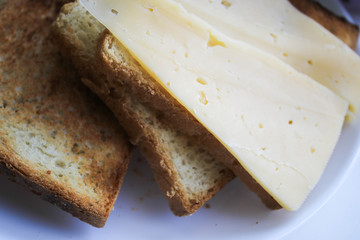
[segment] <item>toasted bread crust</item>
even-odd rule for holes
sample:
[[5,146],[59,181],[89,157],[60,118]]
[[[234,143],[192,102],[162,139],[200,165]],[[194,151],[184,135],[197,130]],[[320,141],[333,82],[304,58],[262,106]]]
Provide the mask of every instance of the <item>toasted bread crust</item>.
[[[144,104],[157,111],[157,117],[165,121],[180,131],[190,136],[199,136],[203,137],[212,135],[207,131],[202,131],[204,128],[200,122],[193,116],[180,104],[162,87],[152,78],[131,55],[123,45],[107,30],[106,32],[99,41],[98,53],[102,61],[100,63],[104,69],[104,74],[107,78],[107,83],[109,91],[115,91],[117,85],[122,85],[137,99]],[[113,48],[113,45],[120,54],[116,57],[122,60],[121,62],[116,60],[115,56],[110,55],[108,50]]]
[[317,22],[327,29],[341,40],[350,47],[355,50],[358,40],[359,32],[359,28],[357,25],[349,23],[344,17],[337,16],[324,7],[319,3],[312,0],[289,0],[295,7],[303,13]]
[[[61,194],[59,194],[61,186],[55,186],[46,182],[41,179],[37,178],[29,178],[29,175],[24,173],[24,169],[18,169],[11,165],[5,159],[9,157],[7,153],[6,155],[0,153],[0,157],[3,161],[0,161],[0,173],[6,176],[9,180],[18,184],[24,187],[29,191],[40,197],[42,199],[70,213],[75,217],[94,226],[99,227],[103,227],[105,224],[108,217],[108,214],[100,211],[96,209],[91,210],[87,209],[84,209],[82,201],[78,201],[80,200],[78,196],[74,196],[70,193],[65,197]],[[31,173],[31,169],[29,172]]]
[[58,1],[10,0],[0,10],[0,79],[2,89],[0,107],[0,173],[5,174],[11,179],[21,184],[44,199],[69,212],[74,216],[97,227],[103,227],[116,200],[130,158],[131,148],[124,133],[113,116],[99,100],[81,84],[79,77],[74,69],[60,57],[59,49],[49,39],[51,24],[57,15]]
[[[206,149],[229,168],[249,187],[249,189],[256,193],[267,207],[271,209],[279,209],[281,207],[252,177],[218,140],[205,129],[187,110],[141,67],[126,49],[115,37],[108,33],[103,38],[99,45],[99,55],[101,58],[104,72],[107,76],[106,84],[108,89],[117,89],[116,86],[120,84],[125,86],[140,102],[157,111],[157,116],[178,130],[188,135],[198,138],[199,142],[205,143]],[[341,22],[343,20],[323,15],[331,21]],[[316,8],[316,10],[322,14],[324,8]],[[333,31],[343,37],[343,31]],[[303,1],[306,4],[312,4],[311,2]],[[312,17],[318,14],[313,13]],[[337,25],[338,28],[343,25]]]
[[[168,126],[160,122],[150,109],[144,108],[128,90],[119,81],[114,85],[109,85],[106,76],[100,68],[94,51],[93,56],[84,55],[84,49],[83,42],[74,36],[67,35],[66,31],[71,33],[74,29],[64,29],[70,26],[64,26],[59,23],[55,23],[54,29],[54,33],[57,37],[57,41],[62,48],[62,52],[66,57],[70,58],[83,76],[83,82],[105,102],[114,113],[117,118],[128,134],[133,144],[138,145],[148,161],[154,173],[155,179],[164,194],[169,202],[170,208],[175,215],[179,216],[183,216],[191,214],[195,212],[211,198],[227,183],[234,178],[233,173],[228,169],[221,167],[221,172],[215,184],[205,192],[197,193],[192,195],[188,193],[184,186],[179,179],[179,174],[174,165],[174,161],[168,154],[163,142],[163,138],[159,135],[162,131],[157,128],[168,128]],[[70,12],[73,5],[70,4],[63,7],[62,13],[66,15]],[[143,107],[143,114],[139,113]],[[97,46],[94,46],[95,51]]]
[[[123,97],[119,98],[119,92],[116,99],[113,95],[109,95],[108,87],[114,87],[111,85],[102,85],[102,89],[99,88],[88,79],[83,79],[84,83],[93,91],[98,94],[103,101],[106,102],[110,109],[112,109],[121,124],[127,132],[131,140],[134,144],[139,146],[142,152],[148,161],[154,173],[155,179],[164,194],[169,202],[170,208],[175,215],[179,216],[183,216],[191,214],[195,212],[217,193],[220,189],[234,177],[231,171],[225,168],[222,171],[222,176],[218,182],[210,189],[206,193],[198,194],[195,198],[188,195],[182,184],[180,184],[172,159],[164,153],[162,146],[161,137],[157,136],[157,132],[147,126],[149,124],[142,121],[141,117],[138,116],[137,112],[133,110],[131,100],[131,94],[124,92]],[[148,119],[154,122],[158,121],[156,118]]]

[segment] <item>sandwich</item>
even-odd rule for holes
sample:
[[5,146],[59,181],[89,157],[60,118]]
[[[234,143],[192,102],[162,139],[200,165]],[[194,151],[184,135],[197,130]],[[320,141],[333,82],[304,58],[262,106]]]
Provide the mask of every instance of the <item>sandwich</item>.
[[30,191],[83,221],[97,227],[103,227],[115,203],[131,156],[132,148],[124,132],[113,115],[96,96],[81,83],[80,78],[73,66],[61,57],[58,46],[51,41],[51,23],[56,18],[60,5],[59,1],[8,0],[0,3],[0,93],[1,97],[0,108],[0,172],[10,180],[20,184]]
[[[133,125],[139,118],[133,112],[131,102],[152,114],[153,118],[195,141],[232,171],[238,177],[271,209],[285,208],[289,210],[298,210],[317,183],[336,144],[346,116],[350,119],[355,115],[360,101],[355,93],[359,88],[359,81],[354,70],[360,64],[359,57],[347,46],[317,23],[302,14],[286,1],[277,1],[273,7],[269,1],[179,1],[85,1],[80,1],[87,10],[79,13],[74,5],[66,5],[55,24],[55,30],[66,55],[70,56],[84,77],[83,82],[104,101],[115,114],[135,144],[139,145],[151,164],[161,166],[162,161],[148,152],[152,141],[142,142],[146,134],[142,124]],[[276,34],[250,24],[248,33],[241,30],[230,19],[238,21],[238,15],[231,11],[241,3],[249,5],[249,19],[247,23],[252,23],[251,14],[265,15],[259,19],[276,29],[277,25],[267,19],[279,14],[278,23],[281,27]],[[322,19],[330,17],[335,23],[332,28],[349,29],[350,41],[342,39],[352,47],[357,38],[358,28],[334,17],[312,2],[308,2],[308,8],[301,8],[304,12],[311,8],[325,17],[318,21],[327,26]],[[290,42],[320,46],[315,55],[301,56],[302,51],[301,44],[295,51],[294,64],[289,60],[294,56],[283,50],[280,57],[273,52],[279,42],[281,47]],[[91,21],[85,21],[80,32],[74,31],[73,25],[76,18],[90,14]],[[88,55],[78,49],[80,45],[84,45],[86,39],[96,39],[96,44],[85,45]],[[320,61],[328,53],[334,54],[337,64]],[[306,35],[297,28],[298,24],[309,27],[314,35]],[[256,33],[254,41],[250,38],[254,28],[259,33],[266,33],[266,38],[259,38]],[[321,79],[317,75],[324,74],[323,63],[328,67],[327,77]],[[94,31],[86,31],[95,24],[99,30],[95,35],[89,35]],[[287,31],[295,31],[294,39],[286,35]],[[344,32],[333,30],[340,38],[344,36]],[[262,47],[263,42],[272,43],[269,47]],[[315,20],[319,15],[309,11]],[[300,2],[290,1],[296,6]],[[79,44],[78,39],[85,39]],[[297,66],[296,61],[303,61]],[[158,167],[153,167],[155,174]],[[321,56],[319,61],[314,58]]]

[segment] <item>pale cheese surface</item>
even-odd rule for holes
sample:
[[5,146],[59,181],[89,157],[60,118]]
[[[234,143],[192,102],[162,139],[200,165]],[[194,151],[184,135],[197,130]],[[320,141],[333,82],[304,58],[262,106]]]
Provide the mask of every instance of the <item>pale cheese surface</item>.
[[291,210],[297,210],[318,181],[337,142],[348,107],[347,102],[320,84],[269,54],[243,42],[229,38],[196,16],[188,12],[179,4],[174,1],[156,0],[105,0],[101,1],[91,0],[81,0],[85,7],[119,39],[146,70],[206,127],[239,161],[242,165],[258,182],[266,190],[285,208]]
[[270,53],[289,64],[301,72],[303,72],[330,89],[345,99],[350,103],[349,119],[352,119],[360,105],[360,59],[358,55],[343,42],[312,19],[303,14],[299,11],[287,0],[230,0],[226,1],[220,0],[175,0],[180,3],[190,12],[197,15],[228,36],[232,38],[247,42]]

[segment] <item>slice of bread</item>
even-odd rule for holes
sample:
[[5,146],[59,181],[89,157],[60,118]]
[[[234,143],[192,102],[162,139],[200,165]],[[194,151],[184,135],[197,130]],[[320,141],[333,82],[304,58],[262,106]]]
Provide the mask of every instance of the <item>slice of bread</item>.
[[159,120],[154,111],[139,102],[135,96],[130,93],[132,92],[121,84],[107,88],[106,77],[98,70],[99,66],[96,56],[97,42],[105,28],[95,19],[78,3],[72,3],[64,6],[54,26],[55,32],[61,45],[63,46],[64,54],[71,58],[84,77],[83,82],[100,96],[115,114],[127,132],[132,142],[140,147],[141,151],[146,157],[153,170],[156,181],[169,201],[170,207],[174,214],[179,216],[188,215],[196,211],[208,200],[212,197],[228,182],[233,178],[233,173],[202,148],[202,144],[197,144],[195,140],[182,134]]
[[[114,37],[110,34],[106,34],[103,38],[102,43],[99,44],[99,54],[102,60],[102,66],[98,69],[107,75],[106,81],[94,83],[100,85],[103,89],[107,89],[115,93],[119,86],[124,86],[137,100],[155,111],[158,118],[166,122],[179,131],[192,137],[203,143],[206,150],[213,154],[215,158],[220,160],[238,176],[251,190],[257,194],[267,207],[274,209],[280,208],[279,204],[257,183],[231,155],[223,145],[213,136],[182,106],[147,73],[128,52],[124,46]],[[323,8],[318,8],[318,14],[322,14]],[[340,31],[332,31],[339,34],[344,34]],[[342,21],[336,17],[332,20]],[[340,28],[341,25],[334,25]],[[353,38],[358,38],[353,34]]]
[[51,24],[57,15],[57,1],[9,0],[0,4],[0,120],[0,172],[7,175],[9,179],[23,185],[42,198],[70,213],[81,220],[97,227],[103,227],[112,210],[125,174],[131,153],[131,145],[112,113],[82,84],[78,75],[71,65],[63,60],[57,46],[50,41]]

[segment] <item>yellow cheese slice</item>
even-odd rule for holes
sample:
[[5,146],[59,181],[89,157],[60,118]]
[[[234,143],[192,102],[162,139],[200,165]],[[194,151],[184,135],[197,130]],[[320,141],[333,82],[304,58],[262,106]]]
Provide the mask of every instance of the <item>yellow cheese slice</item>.
[[85,7],[122,42],[145,69],[206,127],[213,135],[219,139],[257,181],[266,190],[285,208],[291,210],[297,210],[318,181],[337,142],[348,106],[347,102],[325,87],[269,54],[240,41],[234,41],[194,15],[189,13],[179,4],[171,0],[81,0]]
[[241,40],[249,43],[270,53],[289,64],[298,70],[308,75],[335,92],[340,96],[349,101],[349,119],[352,119],[360,105],[360,59],[357,54],[339,39],[313,20],[300,12],[287,0],[230,0],[226,1],[220,0],[175,0],[182,4],[187,10],[200,17],[225,34],[232,38]]

